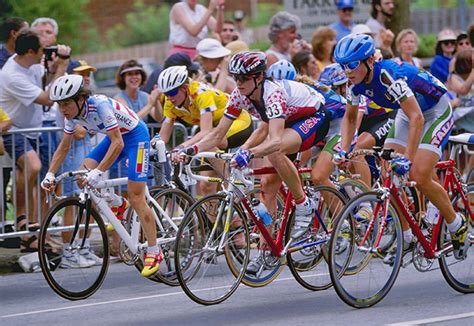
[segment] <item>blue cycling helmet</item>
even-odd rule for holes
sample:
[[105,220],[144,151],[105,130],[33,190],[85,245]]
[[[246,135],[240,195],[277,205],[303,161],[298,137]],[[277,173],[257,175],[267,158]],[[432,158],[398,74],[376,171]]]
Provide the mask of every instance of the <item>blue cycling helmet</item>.
[[293,64],[287,60],[283,59],[281,59],[270,66],[266,73],[267,78],[268,77],[273,77],[274,79],[281,80],[295,80],[297,73],[295,68]]
[[343,69],[338,63],[334,63],[325,67],[323,71],[321,72],[319,80],[320,83],[329,87],[342,85],[346,83],[348,79]]
[[340,40],[336,45],[334,52],[334,57],[336,62],[339,63],[344,64],[352,62],[365,60],[372,56],[375,52],[374,41],[372,37],[367,35],[361,34],[354,35],[350,34]]

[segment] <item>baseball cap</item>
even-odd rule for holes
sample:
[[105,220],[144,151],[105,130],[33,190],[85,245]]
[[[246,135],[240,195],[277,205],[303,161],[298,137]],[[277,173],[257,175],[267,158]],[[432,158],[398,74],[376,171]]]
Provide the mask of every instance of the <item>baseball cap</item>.
[[338,9],[340,10],[348,8],[354,9],[354,5],[353,0],[338,0],[336,3],[337,10]]
[[196,47],[197,52],[200,56],[211,59],[219,58],[223,58],[231,53],[231,51],[223,46],[218,40],[210,38],[205,38],[198,43]]
[[164,64],[163,69],[165,69],[172,66],[178,66],[182,65],[186,66],[189,70],[194,71],[198,71],[200,67],[198,63],[191,61],[190,57],[187,54],[178,52],[171,55],[165,60]]
[[444,29],[440,31],[437,36],[437,41],[440,42],[449,40],[456,41],[457,38],[455,32],[450,29]]
[[93,72],[95,72],[98,70],[93,66],[89,65],[85,60],[71,60],[68,66],[67,71],[68,74],[72,74],[75,72],[83,72],[89,70]]
[[355,24],[351,30],[351,34],[357,35],[358,34],[367,34],[372,36],[373,34],[373,33],[368,25],[364,24]]

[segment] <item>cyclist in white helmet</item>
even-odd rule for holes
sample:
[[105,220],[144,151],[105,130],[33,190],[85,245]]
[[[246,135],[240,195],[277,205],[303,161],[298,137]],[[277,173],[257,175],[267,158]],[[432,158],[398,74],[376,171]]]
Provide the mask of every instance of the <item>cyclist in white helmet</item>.
[[93,187],[101,181],[103,173],[116,161],[126,156],[129,160],[128,177],[128,192],[130,203],[140,218],[148,243],[148,247],[144,261],[144,267],[141,273],[143,277],[149,277],[156,273],[163,258],[163,255],[156,243],[156,229],[152,212],[145,200],[145,190],[148,173],[148,168],[150,141],[148,131],[144,122],[139,119],[135,112],[124,105],[110,98],[100,95],[91,95],[89,90],[83,88],[83,77],[79,75],[67,75],[59,78],[53,83],[50,89],[50,99],[58,103],[60,111],[65,117],[64,137],[54,154],[47,174],[41,184],[46,191],[53,191],[55,182],[55,174],[64,160],[70,148],[76,124],[80,124],[92,134],[99,133],[106,134],[106,136],[83,161],[81,169],[91,169],[86,178],[86,183]]

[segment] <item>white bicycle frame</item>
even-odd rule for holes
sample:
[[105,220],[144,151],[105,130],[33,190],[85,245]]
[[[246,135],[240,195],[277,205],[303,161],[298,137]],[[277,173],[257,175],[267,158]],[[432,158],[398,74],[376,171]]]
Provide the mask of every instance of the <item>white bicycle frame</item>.
[[[137,214],[132,206],[131,227],[130,235],[125,228],[112,211],[107,202],[107,196],[101,193],[99,189],[112,188],[128,184],[128,177],[100,181],[95,188],[86,185],[83,189],[79,196],[81,202],[85,202],[85,198],[89,197],[95,205],[95,208],[103,220],[112,224],[114,228],[134,256],[142,252],[147,246],[147,242],[143,243],[139,243],[140,222]],[[146,185],[145,193],[146,199],[163,217],[177,233],[178,227],[166,212],[150,194]],[[60,180],[66,176],[81,175],[85,175],[89,171],[75,171],[63,173],[57,180]],[[154,209],[152,209],[154,219],[160,231],[164,234],[165,230],[161,221],[158,217]],[[167,243],[175,241],[175,237],[157,238],[157,245],[161,245]],[[57,228],[53,228],[58,231],[61,230],[74,229],[74,225]],[[80,229],[84,229],[84,225],[80,225]],[[95,224],[88,227],[97,227]]]

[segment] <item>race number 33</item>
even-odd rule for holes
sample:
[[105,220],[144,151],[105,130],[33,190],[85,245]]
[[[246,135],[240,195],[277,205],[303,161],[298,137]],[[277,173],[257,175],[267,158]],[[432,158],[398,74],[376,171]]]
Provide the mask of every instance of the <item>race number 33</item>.
[[282,116],[283,112],[283,111],[282,107],[280,103],[271,103],[266,109],[266,114],[269,119],[270,119]]

